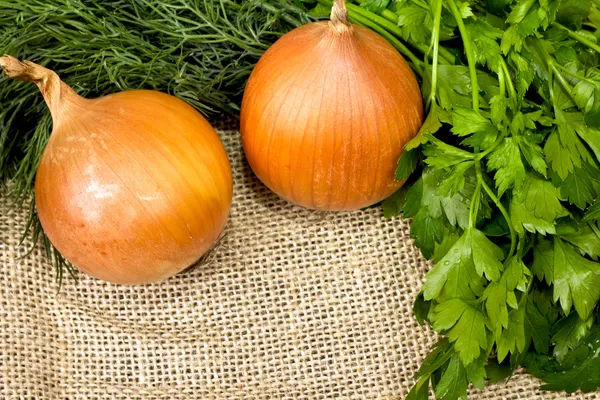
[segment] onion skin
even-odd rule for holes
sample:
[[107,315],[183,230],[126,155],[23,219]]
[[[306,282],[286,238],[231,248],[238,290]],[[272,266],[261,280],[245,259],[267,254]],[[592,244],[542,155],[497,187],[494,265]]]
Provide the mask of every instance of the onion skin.
[[398,159],[405,144],[418,133],[423,121],[423,103],[417,80],[400,54],[384,39],[369,29],[343,22],[344,14],[334,20],[334,12],[331,21],[310,23],[285,34],[264,54],[251,74],[244,94],[241,111],[241,132],[244,149],[250,166],[263,183],[284,199],[305,207],[324,210],[355,210],[380,202],[403,185],[394,179]]
[[[127,91],[91,100],[81,98],[62,82],[50,80],[39,85],[53,115],[53,132],[44,151],[37,171],[35,193],[37,211],[45,233],[62,255],[80,270],[99,279],[120,284],[139,284],[163,280],[196,262],[218,238],[226,222],[232,199],[232,177],[228,158],[216,132],[198,112],[185,102],[172,96],[154,91]],[[53,85],[52,93],[45,90]]]

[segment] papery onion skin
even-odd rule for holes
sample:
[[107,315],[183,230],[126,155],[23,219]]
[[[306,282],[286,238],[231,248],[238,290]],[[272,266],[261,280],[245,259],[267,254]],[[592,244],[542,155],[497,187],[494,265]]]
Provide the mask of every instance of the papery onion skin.
[[219,236],[226,222],[232,199],[232,177],[229,161],[217,134],[204,117],[184,101],[160,92],[140,90],[127,91],[91,100],[81,98],[60,81],[60,95],[53,97],[40,86],[53,114],[53,132],[43,154],[37,171],[35,193],[37,211],[46,235],[63,256],[80,270],[99,279],[120,284],[137,284],[161,281],[193,264],[207,251]]
[[423,103],[417,80],[400,54],[384,39],[369,29],[332,20],[307,24],[284,35],[264,54],[253,71],[246,86],[241,109],[241,132],[244,149],[250,166],[261,181],[281,197],[304,207],[325,210],[355,210],[377,203],[395,192],[403,184],[394,179],[396,166],[404,145],[417,134],[423,122]]

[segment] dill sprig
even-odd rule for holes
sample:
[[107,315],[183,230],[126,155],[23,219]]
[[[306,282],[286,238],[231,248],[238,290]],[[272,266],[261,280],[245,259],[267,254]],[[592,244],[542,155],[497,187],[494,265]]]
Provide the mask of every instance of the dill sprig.
[[[119,0],[107,2],[79,0],[0,0],[0,27],[0,54],[6,53],[21,59],[28,59],[56,71],[67,84],[84,97],[94,97],[127,89],[152,89],[167,92],[185,100],[209,117],[224,113],[237,115],[242,92],[249,74],[263,52],[280,36],[294,27],[309,21],[310,17],[284,2],[272,1],[263,5],[255,1],[209,0],[192,1],[176,0]],[[52,121],[42,97],[35,86],[0,77],[0,191],[20,207],[32,199],[31,193],[38,163],[51,131]],[[34,241],[42,241],[56,266],[59,280],[63,275],[64,260],[44,236],[31,202],[27,235],[32,234]]]

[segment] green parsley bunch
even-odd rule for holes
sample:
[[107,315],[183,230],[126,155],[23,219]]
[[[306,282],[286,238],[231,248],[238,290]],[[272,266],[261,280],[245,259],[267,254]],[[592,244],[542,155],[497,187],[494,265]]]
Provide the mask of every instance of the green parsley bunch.
[[600,387],[600,328],[598,324],[598,303],[600,296],[600,77],[599,63],[600,14],[598,0],[496,0],[461,2],[457,0],[367,0],[355,14],[363,16],[370,12],[394,23],[393,33],[408,44],[407,48],[423,52],[423,60],[415,70],[421,69],[424,95],[429,112],[420,134],[408,144],[397,169],[397,179],[410,179],[404,189],[382,204],[386,215],[412,217],[411,234],[424,256],[434,262],[413,310],[421,323],[427,322],[443,336],[422,365],[408,399],[427,399],[430,385],[440,400],[466,398],[468,384],[483,388],[486,380],[494,382],[507,376],[520,365],[547,382],[543,390],[592,391]]

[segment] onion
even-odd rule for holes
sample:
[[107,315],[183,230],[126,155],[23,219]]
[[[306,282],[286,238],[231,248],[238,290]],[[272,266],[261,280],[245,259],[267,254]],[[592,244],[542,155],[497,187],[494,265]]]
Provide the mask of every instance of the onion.
[[250,166],[261,181],[281,197],[301,206],[325,210],[354,210],[377,203],[395,192],[403,184],[394,179],[398,159],[405,144],[416,135],[423,121],[423,103],[417,80],[402,56],[383,38],[366,28],[347,23],[344,1],[336,0],[332,9],[331,20],[307,24],[284,35],[264,54],[253,71],[246,86],[241,109],[241,132],[244,149]]
[[159,92],[143,90],[126,91],[94,99],[85,99],[79,96],[52,71],[32,63],[23,64],[10,56],[0,57],[0,64],[10,78],[36,82],[50,109],[53,121],[53,130],[38,167],[35,188],[36,207],[43,228],[49,239],[65,258],[82,271],[94,277],[115,283],[136,284],[163,280],[196,262],[215,242],[225,225],[232,199],[232,177],[228,158],[216,132],[198,112],[182,100]]

